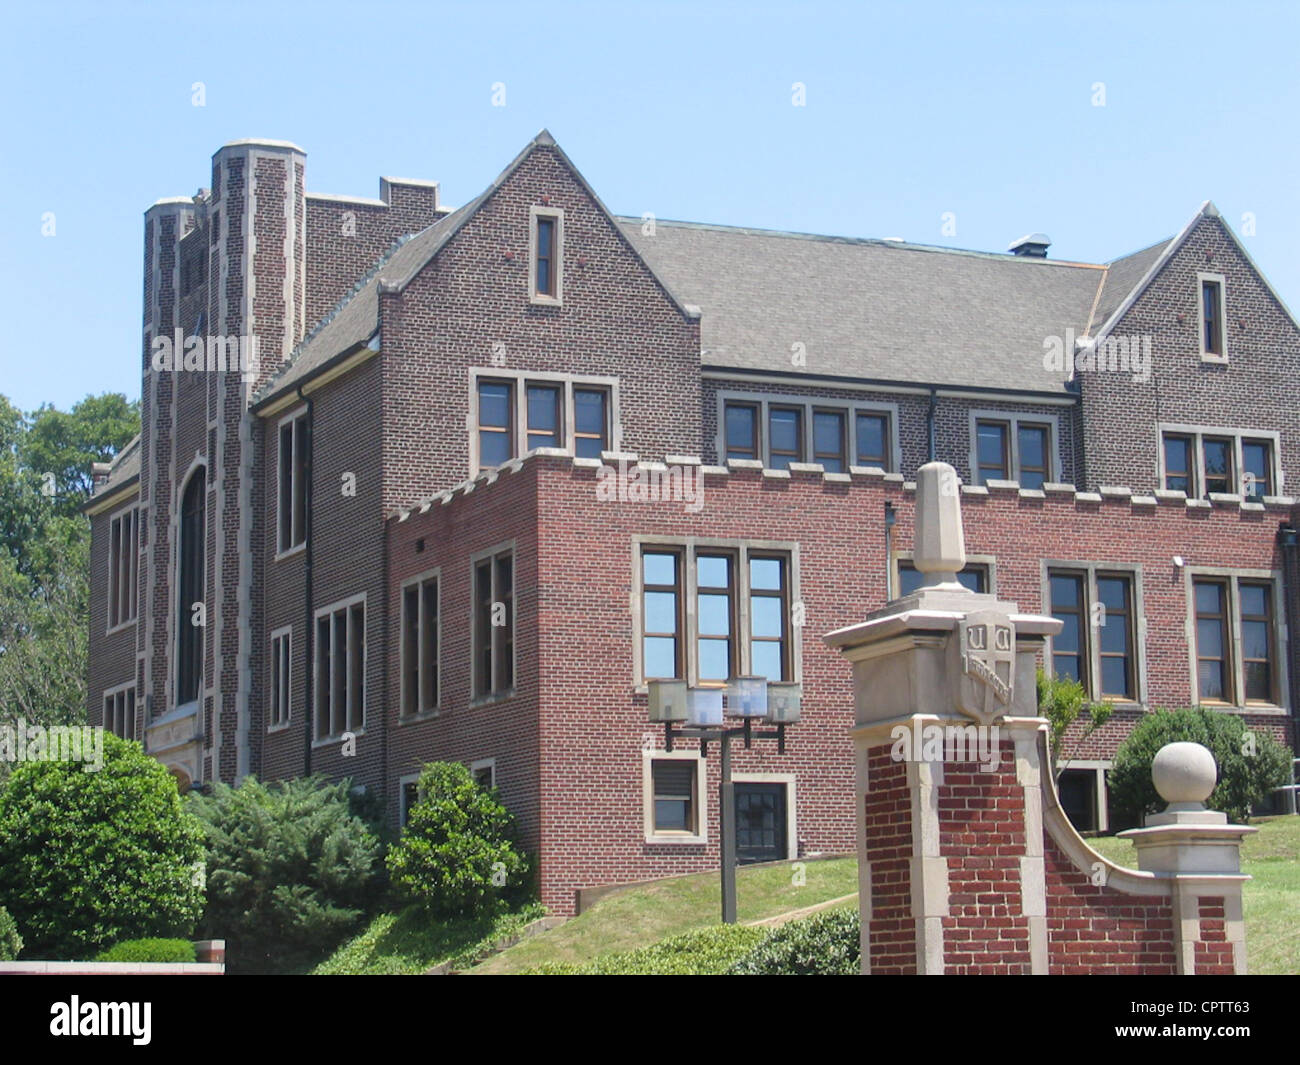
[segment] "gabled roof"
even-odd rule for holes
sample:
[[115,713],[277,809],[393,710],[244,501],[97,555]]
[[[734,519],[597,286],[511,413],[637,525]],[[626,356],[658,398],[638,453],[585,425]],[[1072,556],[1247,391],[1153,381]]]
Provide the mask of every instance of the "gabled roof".
[[703,365],[749,372],[791,372],[793,345],[802,344],[806,361],[800,372],[878,381],[950,385],[1012,391],[1065,393],[1066,376],[1043,368],[1046,337],[1085,332],[1105,267],[996,253],[969,252],[886,240],[856,239],[656,220],[652,236],[643,233],[641,219],[623,218],[624,231],[646,260],[690,303],[701,307]]
[[[254,398],[254,405],[261,405],[293,388],[364,345],[378,346],[380,292],[401,292],[480,209],[538,147],[552,148],[602,213],[606,215],[615,233],[622,233],[618,222],[547,130],[540,131],[484,191],[468,203],[418,233],[398,241],[340,303],[297,346],[278,373],[272,376]],[[661,280],[659,285],[684,316],[693,317]]]

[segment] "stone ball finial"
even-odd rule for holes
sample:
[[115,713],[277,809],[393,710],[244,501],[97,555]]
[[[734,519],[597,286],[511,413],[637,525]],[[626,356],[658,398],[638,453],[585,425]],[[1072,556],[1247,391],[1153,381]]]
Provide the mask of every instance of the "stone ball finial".
[[1217,782],[1217,766],[1211,752],[1202,744],[1191,742],[1174,742],[1166,745],[1159,750],[1152,763],[1152,780],[1159,795],[1174,809],[1203,808]]
[[953,467],[947,463],[931,462],[920,467],[917,476],[917,497],[913,565],[924,577],[924,586],[964,592],[955,575],[965,566],[966,559],[960,500],[960,482]]

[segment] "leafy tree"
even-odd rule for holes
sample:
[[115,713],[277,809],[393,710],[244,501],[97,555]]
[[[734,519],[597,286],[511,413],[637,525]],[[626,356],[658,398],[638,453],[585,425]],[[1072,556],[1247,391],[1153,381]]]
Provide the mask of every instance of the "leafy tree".
[[88,772],[88,763],[71,761],[20,762],[0,796],[0,900],[23,930],[27,956],[60,959],[84,959],[120,940],[145,936],[189,936],[202,908],[201,862],[202,838],[200,826],[183,810],[174,777],[136,744],[105,733],[103,767]]
[[417,784],[419,799],[409,812],[400,843],[389,852],[388,869],[394,885],[412,903],[422,905],[432,917],[439,918],[495,913],[526,896],[529,890],[529,863],[525,854],[515,846],[513,818],[492,790],[479,787],[464,764],[443,762],[426,765]]
[[21,464],[42,479],[46,473],[53,474],[54,493],[52,499],[56,512],[64,516],[76,516],[79,506],[91,495],[91,464],[107,462],[140,431],[139,404],[118,393],[108,393],[97,396],[87,396],[66,413],[46,404],[31,414],[20,449]]
[[1151,766],[1158,751],[1168,743],[1183,741],[1200,743],[1211,751],[1218,767],[1218,782],[1206,805],[1228,814],[1230,821],[1247,824],[1252,807],[1266,800],[1273,789],[1289,781],[1290,753],[1264,732],[1249,732],[1239,716],[1198,707],[1183,709],[1159,709],[1144,717],[1119,747],[1108,775],[1112,809],[1120,822],[1139,825],[1144,815],[1164,808],[1151,778]]
[[18,931],[16,923],[4,907],[0,906],[0,961],[11,961],[16,960],[23,947],[23,941]]
[[328,953],[358,926],[369,900],[381,895],[382,845],[364,821],[354,813],[349,800],[350,781],[331,783],[319,778],[304,778],[267,786],[248,776],[237,789],[217,783],[209,796],[190,793],[190,808],[204,825],[208,898],[201,925],[204,936],[225,939],[232,968],[259,971],[300,968]]
[[1067,732],[1074,723],[1082,717],[1086,723],[1076,742],[1080,744],[1111,718],[1112,708],[1109,704],[1092,702],[1088,699],[1086,690],[1078,681],[1062,676],[1051,677],[1040,668],[1037,672],[1037,702],[1040,714],[1049,721],[1050,749],[1055,773],[1058,777],[1068,763],[1062,764],[1062,755]]

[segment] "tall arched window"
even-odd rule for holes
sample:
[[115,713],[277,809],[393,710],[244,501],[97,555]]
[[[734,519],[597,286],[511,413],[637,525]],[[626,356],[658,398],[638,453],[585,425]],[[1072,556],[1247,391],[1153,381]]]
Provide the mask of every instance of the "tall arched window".
[[177,675],[177,706],[199,698],[203,661],[203,637],[206,618],[204,610],[194,611],[195,604],[202,604],[204,596],[206,509],[206,477],[204,468],[200,467],[191,477],[182,496],[179,541]]

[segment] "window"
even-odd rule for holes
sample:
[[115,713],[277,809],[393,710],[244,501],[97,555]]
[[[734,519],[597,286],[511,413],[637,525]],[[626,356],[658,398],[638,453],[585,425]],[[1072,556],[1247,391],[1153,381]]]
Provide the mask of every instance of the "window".
[[574,453],[576,457],[599,458],[602,452],[609,450],[609,428],[608,393],[605,389],[593,388],[580,388],[575,386],[573,390],[574,412]]
[[1201,342],[1202,356],[1222,359],[1226,358],[1223,291],[1224,281],[1221,276],[1201,274],[1200,279]]
[[653,830],[657,833],[666,832],[696,835],[698,830],[695,798],[698,763],[695,758],[652,761],[653,801]]
[[1135,575],[1088,566],[1080,569],[1051,568],[1047,580],[1048,609],[1051,615],[1062,622],[1062,631],[1051,639],[1051,668],[1054,675],[1079,681],[1093,698],[1138,702],[1136,619],[1134,600]]
[[514,655],[513,632],[514,613],[513,570],[513,551],[506,550],[481,557],[474,562],[474,615],[473,619],[474,657],[473,695],[477,698],[508,695],[514,685]]
[[198,467],[191,476],[182,494],[178,552],[178,569],[176,692],[177,705],[182,705],[198,699],[202,684],[204,617],[201,607],[204,599],[206,546],[206,477],[204,467]]
[[429,576],[406,583],[402,589],[402,641],[401,646],[402,668],[401,713],[407,716],[428,712],[437,708],[439,695],[439,583],[436,576]]
[[513,430],[514,423],[513,388],[509,382],[479,380],[478,387],[479,466],[483,468],[499,466],[514,457]]
[[816,410],[813,414],[813,463],[820,463],[827,472],[845,472],[847,465],[845,458],[845,415],[843,411]]
[[[957,575],[959,583],[969,590],[978,594],[987,594],[991,585],[988,563],[968,563]],[[900,560],[898,564],[899,584],[898,597],[914,594],[922,587],[924,575],[920,571],[916,570],[912,561]]]
[[291,626],[276,631],[272,634],[270,689],[270,709],[271,727],[275,728],[287,725],[290,718],[291,688]]
[[534,206],[531,210],[530,300],[535,303],[558,305],[562,300],[563,264],[563,212]]
[[730,459],[759,460],[758,423],[759,408],[754,404],[742,403],[725,405],[725,458]]
[[891,469],[889,449],[890,434],[889,429],[889,418],[888,414],[859,413],[855,417],[856,433],[856,465],[867,467],[875,466],[885,470]]
[[1177,426],[1161,427],[1161,482],[1166,490],[1183,491],[1190,498],[1203,498],[1211,494],[1239,494],[1247,501],[1258,501],[1279,491],[1279,474],[1275,467],[1278,438],[1272,433],[1268,437],[1248,436],[1236,430]]
[[108,587],[108,630],[112,630],[136,620],[138,595],[139,527],[139,507],[132,506],[111,519],[110,526],[109,576]]
[[409,818],[410,814],[420,797],[418,788],[419,774],[412,774],[399,779],[399,801],[400,805],[399,814],[400,827],[405,827]]
[[303,545],[306,540],[308,461],[307,415],[303,412],[287,418],[280,423],[279,432],[278,489],[278,553],[283,554]]
[[1192,593],[1195,622],[1195,665],[1198,700],[1203,703],[1224,703],[1238,705],[1257,703],[1277,705],[1279,701],[1277,642],[1273,583],[1269,580],[1258,580],[1229,576],[1215,577],[1203,576],[1193,579]]
[[846,473],[851,465],[878,467],[887,471],[896,467],[898,459],[891,430],[897,409],[891,405],[847,403],[840,407],[803,400],[799,397],[724,392],[718,394],[718,453],[725,459],[760,461],[770,469],[788,469],[791,463],[811,461],[831,473]]
[[366,641],[364,597],[356,600],[325,609],[317,613],[315,708],[316,721],[315,736],[318,741],[337,738],[345,732],[356,732],[364,727]]
[[972,412],[972,461],[976,484],[984,484],[991,480],[1015,480],[1022,489],[1040,489],[1054,477],[1056,464],[1053,460],[1057,435],[1057,419],[1048,415],[1030,419],[1013,416],[996,415],[992,412]]
[[[476,471],[498,467],[530,450],[542,447],[562,448],[581,458],[597,458],[610,447],[615,382],[611,379],[571,379],[559,374],[536,377],[493,375],[479,376],[472,370],[477,417],[473,437],[477,444]],[[522,450],[516,446],[516,441],[523,441]]]
[[135,691],[134,684],[128,684],[104,692],[103,729],[125,740],[135,740]]
[[770,469],[788,469],[791,462],[803,462],[802,408],[774,407],[769,410],[769,441]]
[[495,759],[488,758],[475,761],[470,766],[471,775],[477,785],[483,788],[490,789],[495,788]]
[[[639,562],[641,608],[638,616],[643,679],[686,679],[697,685],[718,685],[738,675],[762,675],[773,681],[794,680],[792,553],[787,550],[771,550],[750,545],[721,543],[690,548],[672,545],[642,544]],[[688,594],[694,596],[693,610],[685,609]]]

